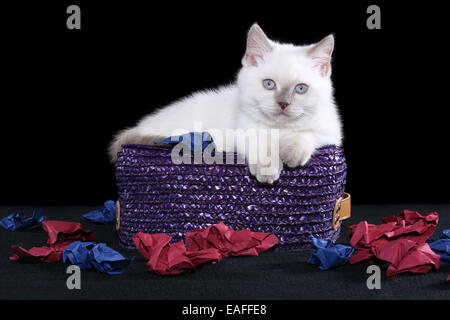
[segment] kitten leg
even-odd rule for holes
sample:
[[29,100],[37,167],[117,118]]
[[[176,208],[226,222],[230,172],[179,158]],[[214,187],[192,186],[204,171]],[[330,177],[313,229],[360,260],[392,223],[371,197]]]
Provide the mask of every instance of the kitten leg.
[[164,139],[164,137],[156,135],[143,135],[138,132],[137,128],[132,128],[130,129],[126,129],[119,132],[114,138],[109,147],[108,153],[109,153],[112,162],[116,161],[118,151],[122,148],[122,145],[127,144],[139,144],[152,145]]
[[[272,146],[274,150],[271,149],[271,144],[266,141],[258,140],[258,150],[248,151],[246,158],[249,168],[250,173],[261,183],[268,184],[272,184],[278,180],[280,176],[281,172],[283,168],[283,164],[280,158],[279,154],[279,150],[278,144]],[[252,155],[248,154],[253,151]]]
[[305,165],[308,161],[315,150],[315,149],[312,137],[307,133],[290,133],[283,137],[283,139],[280,143],[280,155],[281,159],[288,167],[293,168]]
[[249,170],[252,175],[256,178],[258,182],[265,184],[272,184],[276,182],[279,178],[283,167],[282,164],[281,160],[279,160],[279,165],[275,166],[276,165],[267,166],[259,164],[249,164]]

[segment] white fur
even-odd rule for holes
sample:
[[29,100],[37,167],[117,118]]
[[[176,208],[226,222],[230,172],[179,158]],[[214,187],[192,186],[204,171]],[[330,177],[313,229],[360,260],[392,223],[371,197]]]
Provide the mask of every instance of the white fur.
[[[114,160],[123,143],[152,143],[169,136],[177,129],[183,129],[183,132],[195,131],[194,122],[202,121],[202,130],[217,129],[223,132],[228,129],[280,129],[280,164],[272,174],[262,174],[262,165],[250,164],[250,172],[262,183],[272,183],[278,179],[283,163],[290,167],[297,167],[306,163],[316,148],[330,144],[340,145],[342,138],[341,122],[333,98],[333,89],[330,77],[331,69],[330,61],[334,43],[334,38],[330,35],[317,44],[306,46],[295,46],[291,44],[282,44],[269,40],[255,23],[249,31],[246,53],[242,61],[243,66],[238,74],[236,83],[213,90],[201,91],[165,107],[156,112],[145,117],[133,128],[122,131],[117,134],[110,147],[110,156]],[[310,87],[305,94],[296,94],[294,88],[298,83],[305,83]],[[274,90],[266,90],[262,83],[264,79],[273,79],[278,87]],[[283,112],[277,102],[281,98],[291,103]],[[217,149],[228,151],[226,146],[218,144]],[[212,130],[211,135],[216,142]],[[259,146],[265,149],[269,146]]]

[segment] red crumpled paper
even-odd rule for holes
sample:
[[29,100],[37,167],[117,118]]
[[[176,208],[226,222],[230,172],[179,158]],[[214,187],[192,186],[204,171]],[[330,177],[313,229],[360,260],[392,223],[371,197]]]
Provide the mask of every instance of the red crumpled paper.
[[390,263],[387,272],[387,276],[395,276],[400,273],[408,272],[417,273],[425,273],[429,271],[433,268],[438,269],[440,266],[440,256],[433,252],[426,241],[435,231],[438,220],[438,216],[437,212],[426,213],[422,215],[420,213],[408,210],[404,210],[403,212],[397,215],[388,217],[381,219],[386,223],[379,225],[373,225],[363,221],[356,225],[350,226],[350,244],[356,248],[355,252],[348,261],[352,264],[367,260],[372,261],[376,259],[382,260]]
[[12,245],[12,249],[14,254],[8,260],[15,261],[39,261],[48,263],[51,262],[55,262],[61,260],[62,251],[60,251],[54,248],[48,247],[34,247],[28,250],[16,245]]
[[446,279],[446,282],[450,282],[450,274],[449,274]]
[[265,251],[277,244],[279,240],[273,233],[253,232],[248,229],[236,231],[227,226],[222,222],[217,223],[219,224],[209,226],[208,228],[195,230],[192,232],[186,232],[186,247],[188,251],[196,251],[211,248],[215,248],[225,257],[243,255],[257,256],[261,252]]
[[77,240],[85,241],[94,240],[95,238],[93,231],[87,229],[83,229],[81,223],[51,220],[47,220],[42,222],[43,229],[48,233],[49,237],[48,241],[49,247],[34,247],[28,250],[16,245],[12,245],[13,255],[9,259],[12,261],[30,261],[53,262],[60,261],[64,249],[71,243]]
[[139,232],[132,238],[137,248],[144,257],[148,260],[147,265],[150,270],[158,274],[162,275],[177,274],[189,271],[195,267],[186,255],[186,249],[182,241],[170,245],[171,236],[162,233],[154,234],[148,234]]
[[228,256],[249,255],[256,256],[260,253],[274,246],[280,240],[274,235],[269,233],[253,232],[249,230],[243,230],[235,231],[227,226],[222,222],[204,229],[199,229],[186,233],[186,245],[181,241],[171,244],[170,241],[172,237],[163,233],[155,234],[147,234],[139,232],[132,238],[137,248],[148,261],[147,265],[149,270],[161,275],[179,274],[188,272],[195,271],[197,266],[206,263],[215,263]]
[[75,222],[71,222],[51,220],[47,220],[42,223],[43,229],[47,232],[49,236],[48,243],[51,247],[56,248],[63,248],[63,250],[71,243],[77,240],[86,241],[93,240],[95,239],[95,235],[93,231],[87,229],[83,229],[81,223]]

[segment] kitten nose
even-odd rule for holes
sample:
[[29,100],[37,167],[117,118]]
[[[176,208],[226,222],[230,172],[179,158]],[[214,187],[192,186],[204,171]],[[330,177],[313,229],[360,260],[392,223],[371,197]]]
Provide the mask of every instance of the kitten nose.
[[279,101],[278,103],[282,110],[283,110],[290,104],[287,102]]

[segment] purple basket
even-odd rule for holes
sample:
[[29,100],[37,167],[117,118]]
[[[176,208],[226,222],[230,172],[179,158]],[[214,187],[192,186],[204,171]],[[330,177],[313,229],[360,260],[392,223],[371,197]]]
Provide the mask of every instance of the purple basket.
[[283,170],[279,181],[273,186],[262,186],[250,175],[246,165],[232,164],[196,164],[174,165],[171,160],[171,147],[141,145],[124,145],[118,156],[116,164],[116,176],[119,194],[120,212],[120,227],[118,231],[120,243],[125,248],[136,248],[131,238],[139,231],[147,233],[166,233],[172,236],[174,241],[184,240],[185,232],[199,228],[203,228],[221,221],[235,230],[248,228],[253,231],[273,233],[279,237],[278,249],[290,250],[311,248],[311,234],[318,238],[337,240],[341,228],[333,229],[332,224],[333,211],[337,200],[343,195],[346,179],[346,164],[343,150],[335,146],[329,146],[318,149],[307,164],[303,167],[292,170]]

